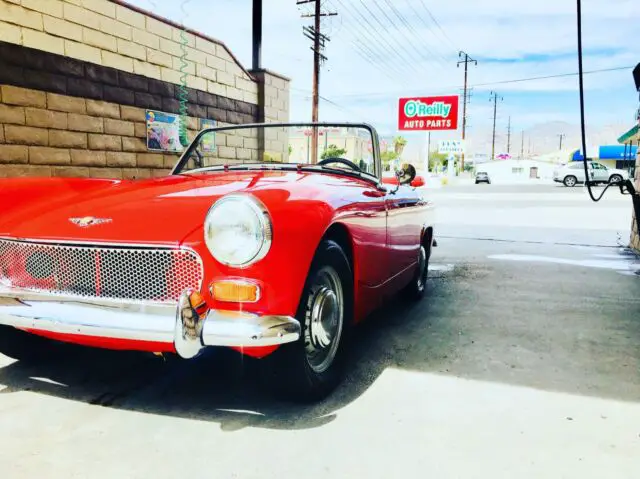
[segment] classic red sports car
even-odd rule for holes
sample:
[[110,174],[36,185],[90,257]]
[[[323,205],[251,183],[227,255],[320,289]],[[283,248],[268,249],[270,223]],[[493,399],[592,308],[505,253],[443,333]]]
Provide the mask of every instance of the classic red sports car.
[[[207,346],[230,347],[252,357],[264,358],[276,381],[292,398],[319,400],[335,388],[344,374],[344,354],[353,326],[401,290],[418,299],[424,294],[434,234],[433,205],[410,185],[416,174],[411,165],[403,165],[396,185],[383,184],[377,132],[367,124],[251,124],[202,130],[181,156],[169,177],[134,180],[63,178],[20,178],[0,180],[0,351],[17,359],[42,354],[50,343],[70,342],[93,347],[177,354],[181,358],[194,358]],[[331,157],[338,147],[342,157]]]

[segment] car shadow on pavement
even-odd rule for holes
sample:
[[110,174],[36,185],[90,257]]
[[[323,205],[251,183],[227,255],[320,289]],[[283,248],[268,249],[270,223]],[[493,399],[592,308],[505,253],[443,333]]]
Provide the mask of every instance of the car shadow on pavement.
[[[640,397],[640,381],[638,377],[640,328],[640,302],[631,299],[624,305],[620,298],[631,298],[638,285],[624,279],[625,291],[619,285],[594,282],[593,269],[573,270],[558,266],[528,267],[504,262],[461,264],[448,271],[436,271],[429,277],[427,297],[416,303],[398,298],[376,313],[360,327],[350,350],[350,366],[345,382],[324,401],[309,406],[280,401],[261,380],[259,361],[246,359],[230,350],[209,349],[203,356],[192,361],[167,359],[139,353],[104,351],[71,346],[60,358],[38,363],[14,362],[0,370],[0,395],[28,391],[110,408],[218,423],[223,431],[235,431],[246,427],[291,430],[321,427],[335,420],[341,409],[359,400],[387,369],[398,369],[537,388],[543,390],[633,401]],[[547,284],[549,273],[560,275],[562,287],[550,289]],[[598,296],[612,307],[606,314],[597,312]],[[580,293],[587,295],[584,304],[569,303]]]
[[[29,362],[16,361],[0,369],[0,396],[21,391],[28,391],[105,407],[220,423],[221,430],[232,431],[248,427],[276,429],[306,429],[322,426],[334,420],[339,410],[354,401],[369,388],[387,367],[397,365],[397,355],[412,345],[401,338],[414,337],[421,342],[428,338],[416,331],[430,331],[432,320],[429,316],[430,301],[428,297],[419,303],[407,303],[398,298],[374,314],[360,327],[350,350],[350,366],[344,383],[325,400],[314,404],[295,404],[279,399],[263,380],[260,362],[227,349],[210,348],[200,357],[190,361],[184,361],[173,357],[167,358],[141,353],[102,350],[61,344],[61,354],[48,361]],[[429,295],[438,289],[438,279],[429,279]],[[395,338],[391,347],[387,342],[389,335]],[[430,350],[438,350],[435,341]]]

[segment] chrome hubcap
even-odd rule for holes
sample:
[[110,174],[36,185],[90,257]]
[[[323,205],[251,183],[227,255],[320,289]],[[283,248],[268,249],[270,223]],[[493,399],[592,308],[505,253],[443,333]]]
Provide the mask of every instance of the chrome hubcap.
[[329,368],[335,358],[339,344],[343,326],[343,293],[341,281],[336,271],[330,267],[325,267],[320,271],[312,288],[306,315],[305,346],[308,364],[315,372],[320,373]]
[[426,252],[424,246],[421,246],[419,256],[418,270],[418,274],[417,287],[420,292],[425,288],[426,274]]
[[575,180],[572,178],[568,178],[566,181],[567,185],[569,186],[573,186],[575,184]]

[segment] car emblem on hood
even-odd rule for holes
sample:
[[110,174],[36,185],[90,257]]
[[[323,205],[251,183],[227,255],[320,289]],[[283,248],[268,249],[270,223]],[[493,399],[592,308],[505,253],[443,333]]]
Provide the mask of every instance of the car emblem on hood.
[[69,218],[69,221],[78,226],[84,228],[101,224],[111,222],[112,220],[108,218],[99,218],[88,216],[89,217],[73,218]]

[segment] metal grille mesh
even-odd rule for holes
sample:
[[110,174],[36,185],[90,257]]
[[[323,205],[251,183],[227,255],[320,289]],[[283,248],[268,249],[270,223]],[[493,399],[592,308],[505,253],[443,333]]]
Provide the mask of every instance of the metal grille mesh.
[[196,253],[189,250],[128,248],[124,247],[74,246],[7,240],[0,240],[0,283],[10,287],[53,294],[86,298],[105,298],[166,303],[177,302],[180,294],[187,288],[200,288],[203,277],[202,265]]

